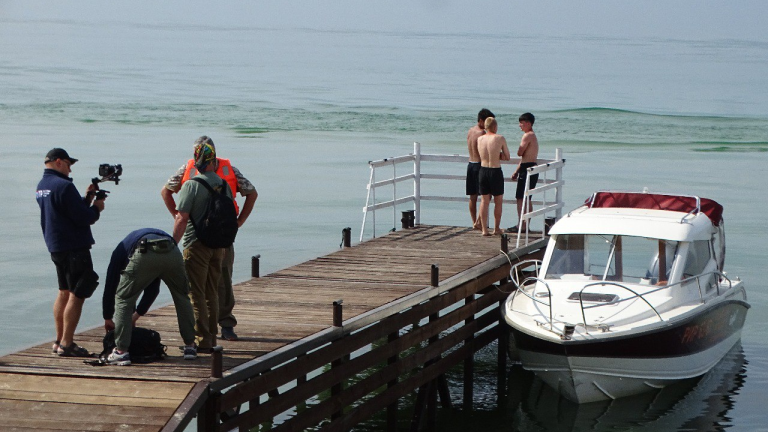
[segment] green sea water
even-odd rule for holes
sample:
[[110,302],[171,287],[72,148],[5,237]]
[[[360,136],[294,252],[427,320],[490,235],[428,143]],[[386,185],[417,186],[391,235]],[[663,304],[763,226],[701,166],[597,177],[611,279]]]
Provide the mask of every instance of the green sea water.
[[[511,31],[503,34],[402,30],[297,28],[225,23],[194,25],[169,18],[148,23],[99,11],[52,18],[43,11],[4,9],[0,5],[0,154],[6,162],[2,171],[0,240],[0,324],[4,329],[0,355],[52,339],[55,273],[41,235],[34,191],[47,150],[62,146],[79,160],[72,173],[76,186],[83,191],[102,163],[122,163],[125,173],[121,184],[113,186],[100,221],[94,227],[94,266],[103,279],[112,249],[129,231],[143,226],[171,230],[172,220],[158,194],[166,179],[190,156],[193,140],[203,134],[213,137],[222,156],[228,158],[255,184],[260,196],[236,243],[235,282],[250,276],[250,256],[260,253],[262,275],[337,250],[344,227],[352,227],[355,240],[361,225],[370,161],[410,153],[418,141],[426,154],[466,154],[466,133],[481,106],[495,111],[501,132],[514,147],[521,137],[516,118],[524,111],[534,112],[542,157],[553,157],[556,147],[564,151],[566,210],[576,207],[597,189],[616,189],[699,194],[724,204],[728,247],[726,271],[745,280],[752,306],[743,335],[743,352],[733,353],[714,375],[676,390],[667,405],[634,400],[651,408],[641,412],[621,405],[590,409],[573,409],[545,390],[533,377],[513,367],[506,398],[497,401],[494,346],[479,353],[474,410],[440,410],[441,430],[480,428],[490,431],[633,430],[759,430],[764,423],[763,392],[768,380],[768,346],[761,334],[768,321],[768,286],[761,271],[768,259],[765,216],[768,212],[765,167],[768,163],[768,43],[759,39],[711,39],[578,34],[531,37]],[[470,225],[465,203],[426,204],[422,207],[424,223]],[[101,326],[100,289],[85,305],[80,329]],[[462,196],[463,184],[425,185],[422,190]],[[494,53],[494,68],[476,67],[478,45]],[[387,214],[376,219],[379,234],[400,224]],[[453,398],[461,396],[460,375],[449,375]],[[381,417],[360,426],[358,430],[379,430]],[[514,225],[513,208],[505,208],[503,226]],[[464,166],[439,168],[462,175]],[[157,304],[169,304],[170,296],[164,291]]]

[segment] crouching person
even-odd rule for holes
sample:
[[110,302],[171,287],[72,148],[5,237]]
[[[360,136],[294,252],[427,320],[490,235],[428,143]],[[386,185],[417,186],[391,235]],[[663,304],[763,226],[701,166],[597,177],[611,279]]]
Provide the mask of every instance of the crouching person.
[[[116,347],[107,358],[108,363],[122,366],[131,364],[129,349],[135,318],[146,312],[159,291],[159,280],[163,281],[169,288],[176,310],[180,333],[185,345],[184,350],[184,358],[188,360],[197,359],[195,343],[195,316],[189,297],[189,286],[181,253],[172,237],[163,231],[156,229],[146,228],[131,232],[117,247],[113,253],[109,266],[103,304],[106,330],[114,324]],[[108,320],[110,299],[114,299],[114,312],[112,320]],[[142,297],[142,301],[137,311],[136,301],[146,288],[149,292]],[[121,274],[116,285],[117,274]]]

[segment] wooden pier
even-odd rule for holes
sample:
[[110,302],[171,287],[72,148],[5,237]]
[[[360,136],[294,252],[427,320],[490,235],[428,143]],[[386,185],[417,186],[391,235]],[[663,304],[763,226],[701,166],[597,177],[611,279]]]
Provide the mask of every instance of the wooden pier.
[[[498,306],[513,286],[507,282],[509,259],[500,251],[509,244],[510,255],[520,260],[540,255],[546,241],[541,235],[529,237],[529,244],[513,250],[517,237],[484,237],[469,228],[421,225],[382,236],[262,277],[256,277],[235,287],[238,341],[218,341],[223,348],[221,355],[200,355],[196,361],[183,361],[173,305],[153,310],[142,319],[139,325],[159,331],[170,355],[165,360],[143,365],[94,367],[80,360],[52,355],[50,342],[0,358],[0,430],[177,431],[196,419],[198,430],[213,431],[249,428],[266,424],[276,430],[294,431],[319,426],[321,430],[345,430],[386,409],[388,430],[396,430],[398,399],[417,390],[416,413],[409,413],[415,426],[432,424],[439,397],[444,406],[451,406],[443,373],[463,362],[465,370],[464,402],[472,398],[472,353],[502,336]],[[101,352],[103,328],[96,328],[77,334],[76,341],[91,351]],[[500,367],[504,368],[506,353],[500,348]],[[101,307],[93,298],[84,307]]]

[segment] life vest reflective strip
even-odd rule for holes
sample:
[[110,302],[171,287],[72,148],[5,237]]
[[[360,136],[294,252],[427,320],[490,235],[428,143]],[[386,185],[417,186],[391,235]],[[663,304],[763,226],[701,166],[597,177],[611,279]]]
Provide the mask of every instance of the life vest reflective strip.
[[[235,205],[236,212],[239,216],[239,208],[238,204],[234,199],[234,197],[237,191],[237,178],[229,160],[221,158],[217,158],[218,164],[216,174],[225,181],[226,181],[232,191],[233,199]],[[181,181],[181,185],[199,173],[194,164],[194,160],[190,159],[187,163],[184,174]]]

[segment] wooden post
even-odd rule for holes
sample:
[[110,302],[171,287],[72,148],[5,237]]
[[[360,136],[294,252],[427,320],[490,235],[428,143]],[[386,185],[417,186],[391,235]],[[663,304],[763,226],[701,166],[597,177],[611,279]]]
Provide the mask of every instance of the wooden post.
[[202,431],[213,431],[217,430],[220,422],[219,416],[216,409],[221,393],[213,391],[215,392],[210,392],[208,398],[199,412],[197,419],[197,430]]
[[[506,322],[503,315],[499,313],[499,321],[497,326],[499,334],[498,339],[498,354],[497,352],[498,362],[497,391],[497,400],[498,406],[503,406],[503,401],[506,395],[506,384],[507,362],[507,348],[508,342],[507,335]],[[506,298],[499,301],[499,310],[503,310],[504,305]]]
[[259,275],[260,259],[260,255],[254,255],[251,262],[252,277],[255,278],[261,277]]
[[211,357],[211,377],[216,378],[223,378],[223,354],[222,356],[223,346],[218,346],[213,347],[213,351]]
[[347,227],[342,230],[342,246],[346,248],[351,247],[351,227]]
[[[474,355],[471,349],[469,356],[464,360],[463,393],[463,408],[466,410],[471,410],[473,405],[473,389],[474,381],[473,383],[474,362],[473,357]],[[473,346],[474,335],[470,335],[464,342],[465,345]],[[464,320],[464,325],[470,325],[474,320],[474,314]],[[469,304],[475,300],[475,295],[465,298],[465,305]]]
[[344,300],[340,299],[333,302],[333,327],[342,327],[343,317],[343,307],[342,305],[343,301]]
[[[397,432],[398,402],[396,401],[387,406],[387,432]],[[399,337],[399,331],[388,334],[388,343],[394,343]],[[398,355],[396,354],[387,359],[387,364],[391,365],[396,363],[398,359]],[[397,376],[395,378],[387,383],[387,389],[397,386],[398,380]]]

